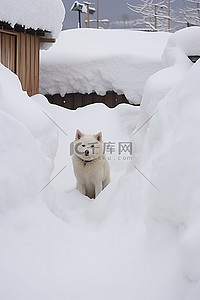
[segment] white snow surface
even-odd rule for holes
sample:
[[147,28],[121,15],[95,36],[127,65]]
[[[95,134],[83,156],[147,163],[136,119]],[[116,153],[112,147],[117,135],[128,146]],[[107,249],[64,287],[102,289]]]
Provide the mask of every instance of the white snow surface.
[[194,55],[200,55],[200,27],[196,26],[192,27],[188,27],[174,33],[169,39],[167,44],[167,48],[172,48],[177,47],[181,49],[185,54],[189,56]]
[[40,79],[40,91],[43,95],[60,93],[63,97],[67,93],[90,93],[95,92],[100,95],[104,95],[108,91],[114,91],[118,94],[124,94],[129,101],[136,104],[140,103],[145,83],[148,77],[163,67],[162,60],[162,54],[170,34],[168,33],[152,33],[138,32],[126,30],[107,30],[85,29],[70,30],[62,31],[57,41],[49,51],[43,51],[41,54]]
[[31,28],[35,30],[40,29],[50,31],[50,37],[57,38],[62,28],[62,23],[64,19],[65,13],[64,5],[61,0],[36,0],[32,1],[22,0],[1,0],[0,19],[2,21],[7,22],[12,26],[17,24],[21,25],[25,27],[25,29]]
[[[30,98],[22,91],[17,77],[0,64],[0,120],[1,124],[0,141],[0,163],[1,167],[0,182],[0,279],[1,299],[12,300],[28,299],[33,300],[65,299],[78,300],[150,300],[198,300],[200,293],[200,265],[199,261],[200,243],[200,207],[199,203],[200,191],[200,155],[200,142],[199,137],[200,119],[199,115],[200,107],[200,61],[192,65],[185,54],[179,61],[179,54],[175,51],[175,63],[150,77],[145,85],[141,108],[123,104],[114,109],[110,109],[101,104],[95,104],[73,111],[50,105],[40,94]],[[104,141],[117,142],[130,140],[133,144],[133,156],[130,162],[114,153],[109,161],[111,172],[111,182],[93,202],[75,190],[75,183],[70,154],[70,144],[77,128],[89,133],[103,132]],[[49,181],[54,156],[56,164],[51,177],[52,182],[39,192]],[[171,52],[165,51],[165,57],[169,62]],[[176,72],[177,76],[174,82],[170,77]],[[155,86],[159,78],[158,90]],[[57,130],[59,135],[59,142],[57,138]]]
[[[49,180],[50,174],[53,168],[53,161],[57,148],[57,132],[54,128],[54,124],[47,117],[37,104],[30,100],[26,92],[23,92],[18,77],[0,63],[0,115],[1,113],[0,121],[1,125],[0,140],[0,163],[1,167],[0,180],[0,211],[16,207],[21,206],[21,203],[27,203],[38,195],[37,191],[41,189],[45,183]],[[41,94],[39,97],[44,98]],[[38,172],[39,168],[42,171]]]

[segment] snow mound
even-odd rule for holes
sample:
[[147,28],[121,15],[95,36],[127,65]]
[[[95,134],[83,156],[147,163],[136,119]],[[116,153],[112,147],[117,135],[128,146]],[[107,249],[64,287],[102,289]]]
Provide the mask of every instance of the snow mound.
[[57,148],[57,133],[52,122],[47,117],[39,106],[39,105],[33,102],[26,92],[23,92],[18,77],[0,63],[0,124],[1,128],[0,137],[0,164],[3,171],[0,175],[0,211],[7,210],[32,201],[39,196],[39,192],[49,180],[50,174],[53,168],[53,161]]
[[64,19],[65,11],[64,6],[61,0],[36,0],[32,1],[20,0],[17,1],[13,0],[1,0],[0,20],[9,23],[13,28],[17,24],[24,26],[26,30],[27,29],[31,28],[35,30],[40,29],[46,31],[50,31],[50,37],[57,38],[62,28],[62,23]]
[[[200,245],[200,206],[199,202],[200,190],[200,155],[199,127],[200,95],[200,61],[194,64],[188,62],[187,57],[183,55],[181,61],[177,62],[176,55],[173,65],[151,76],[146,85],[141,107],[132,107],[124,103],[112,110],[101,104],[95,104],[73,111],[68,110],[49,104],[40,94],[30,98],[22,91],[17,77],[0,64],[0,122],[1,130],[0,137],[0,162],[3,171],[0,175],[0,239],[1,243],[0,252],[1,261],[0,276],[1,298],[6,299],[54,299],[100,300],[104,299],[171,300],[198,300],[200,293],[200,263],[199,259]],[[91,201],[76,190],[71,162],[70,145],[77,127],[86,132],[91,133],[103,130],[104,141],[132,141],[134,151],[132,161],[120,161],[115,154],[110,162],[112,176],[112,181],[95,200]],[[58,147],[52,179],[52,198],[45,196],[49,186],[40,193],[36,192],[49,178],[57,143]],[[171,80],[172,73],[180,74],[182,68],[183,72],[176,81]],[[59,145],[56,137],[55,122],[59,129]],[[41,201],[44,197],[53,215]],[[156,90],[156,81],[160,86]],[[41,115],[41,109],[47,113]],[[47,151],[54,146],[54,151]],[[37,104],[42,103],[43,108]],[[63,171],[58,173],[64,167]]]
[[[145,142],[141,159],[143,162],[142,170],[155,185],[159,189],[160,193],[152,190],[150,186],[144,194],[149,213],[148,220],[152,217],[159,222],[165,222],[171,225],[178,233],[178,238],[181,255],[181,261],[182,269],[191,282],[198,282],[197,286],[199,290],[200,272],[200,265],[196,253],[200,251],[200,241],[198,236],[199,226],[199,214],[197,198],[200,193],[200,188],[198,183],[200,179],[198,168],[200,161],[199,157],[200,145],[199,139],[197,139],[200,122],[199,116],[200,104],[199,100],[200,88],[198,81],[200,74],[200,62],[196,62],[189,70],[181,81],[167,94],[156,108],[159,109],[155,116],[150,122],[149,129],[146,133]],[[185,299],[197,299],[197,293],[196,298],[186,295]]]
[[72,30],[62,31],[55,45],[49,51],[41,53],[40,82],[40,92],[43,94],[54,94],[58,93],[63,96],[67,93],[90,93],[95,92],[100,95],[104,95],[108,91],[114,91],[119,94],[124,94],[129,101],[136,104],[140,103],[145,83],[149,76],[162,68],[162,53],[165,47],[170,34],[166,33],[149,33],[119,30],[76,29],[78,30]]
[[176,32],[173,34],[171,36],[168,40],[166,48],[168,49],[173,48],[179,48],[185,55],[189,56],[196,55],[200,55],[200,27],[193,26],[195,27],[191,27],[185,28]]

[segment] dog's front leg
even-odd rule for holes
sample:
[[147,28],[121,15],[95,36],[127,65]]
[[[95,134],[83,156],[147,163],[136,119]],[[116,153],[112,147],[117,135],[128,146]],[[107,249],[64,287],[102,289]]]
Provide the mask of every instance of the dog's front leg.
[[86,195],[86,188],[85,184],[77,183],[77,187],[81,194],[82,193],[84,195]]
[[95,199],[98,195],[102,190],[102,182],[101,182],[95,186]]

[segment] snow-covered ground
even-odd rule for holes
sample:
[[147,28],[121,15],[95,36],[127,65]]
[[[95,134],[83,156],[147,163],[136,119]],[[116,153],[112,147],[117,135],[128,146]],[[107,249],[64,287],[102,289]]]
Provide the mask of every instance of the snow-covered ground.
[[[0,110],[1,114],[0,155],[1,172],[0,180],[0,288],[2,300],[40,299],[105,300],[133,300],[198,300],[200,293],[200,269],[199,256],[200,246],[199,229],[200,211],[199,202],[200,190],[199,183],[200,179],[199,164],[200,142],[198,138],[200,125],[200,98],[200,61],[193,65],[188,59],[183,46],[172,44],[170,39],[163,55],[166,68],[151,76],[145,86],[141,108],[123,104],[114,109],[110,109],[100,104],[96,104],[72,111],[48,104],[44,97],[39,95],[29,98],[21,89],[16,77],[0,64]],[[115,142],[116,153],[119,142],[133,142],[133,158],[129,161],[129,155],[113,153],[110,157],[111,177],[112,181],[93,202],[76,190],[70,155],[70,146],[77,128],[89,133],[103,132],[104,142]],[[192,31],[185,30],[185,43]],[[199,29],[193,32],[195,38],[199,33]],[[173,39],[181,37],[178,33],[173,35]],[[54,156],[55,166],[52,174]]]
[[40,80],[40,93],[45,94],[54,94],[59,93],[63,96],[67,93],[73,93],[77,92],[85,94],[95,92],[100,95],[105,95],[107,91],[114,91],[119,94],[125,94],[126,98],[132,103],[139,104],[141,100],[145,83],[149,76],[163,68],[162,59],[161,55],[165,47],[170,34],[165,32],[153,33],[138,32],[127,30],[107,30],[85,29],[70,30],[62,31],[55,45],[48,51],[44,51],[41,55]]

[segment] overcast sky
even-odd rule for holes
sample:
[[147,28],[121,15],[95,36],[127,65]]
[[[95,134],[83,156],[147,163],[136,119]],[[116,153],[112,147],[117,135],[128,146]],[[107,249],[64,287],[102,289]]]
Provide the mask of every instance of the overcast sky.
[[[100,18],[103,19],[107,18],[111,21],[118,21],[122,19],[122,15],[125,14],[130,15],[128,16],[132,19],[133,18],[133,14],[128,9],[125,4],[125,0],[99,0],[99,2]],[[66,15],[64,23],[64,29],[77,27],[78,14],[75,12],[71,12],[70,9],[73,4],[76,0],[62,0],[65,6],[66,11]],[[175,10],[177,7],[182,7],[183,5],[184,0],[175,0],[175,1],[172,5],[172,6]],[[134,4],[141,3],[140,0],[130,0],[126,2],[136,5]],[[85,14],[82,14],[82,18],[84,22],[85,16]],[[95,3],[94,7],[96,7],[96,0],[92,1],[91,2]],[[80,3],[83,3],[83,1],[79,0]]]

